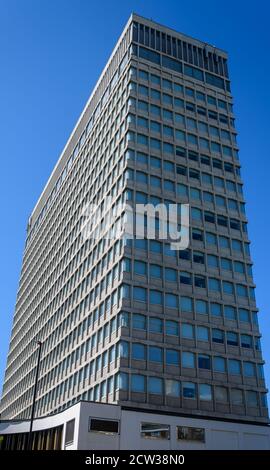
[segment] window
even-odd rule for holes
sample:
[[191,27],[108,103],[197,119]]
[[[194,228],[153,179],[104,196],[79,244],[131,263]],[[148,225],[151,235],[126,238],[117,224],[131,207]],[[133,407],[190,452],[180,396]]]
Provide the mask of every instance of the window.
[[167,379],[166,378],[165,385],[165,390],[166,396],[180,397],[180,382],[175,380]]
[[226,403],[228,402],[228,392],[227,388],[220,386],[216,386],[215,389],[215,398],[217,402],[221,402]]
[[209,245],[217,245],[217,239],[216,235],[208,232],[206,232],[206,244]]
[[199,229],[192,229],[192,239],[195,240],[199,241],[203,241],[203,232]]
[[167,349],[166,352],[166,364],[171,365],[179,365],[179,352],[175,350],[169,349]]
[[231,389],[231,400],[233,405],[243,405],[243,391],[239,389]]
[[236,320],[236,311],[235,307],[229,306],[226,305],[224,308],[224,312],[225,318],[226,318],[230,320]]
[[204,253],[195,251],[193,253],[193,260],[195,263],[204,264]]
[[212,278],[209,278],[209,290],[211,291],[220,292],[220,281],[216,279]]
[[253,391],[247,391],[246,394],[247,401],[247,405],[253,407],[257,407],[258,405],[258,397],[257,392]]
[[163,362],[163,358],[162,349],[158,347],[151,346],[150,348],[149,346],[149,361],[154,362],[162,363]]
[[200,276],[196,275],[194,277],[194,283],[196,287],[205,288],[206,288],[206,280],[204,276]]
[[185,398],[189,398],[193,399],[196,398],[196,387],[194,383],[188,382],[184,382],[182,383],[183,397]]
[[133,376],[132,374],[131,385],[131,390],[134,392],[145,392],[145,377],[142,375],[134,374]]
[[181,329],[181,336],[184,338],[190,339],[194,339],[194,329],[193,325],[187,323],[183,323]]
[[211,365],[210,356],[206,355],[199,354],[198,357],[198,367],[201,369],[211,369]]
[[158,291],[154,290],[150,290],[150,302],[151,304],[160,305],[162,304],[162,293]]
[[244,362],[243,365],[243,372],[244,376],[249,377],[254,377],[255,375],[255,367],[253,363],[251,362]]
[[158,439],[164,439],[169,440],[170,438],[170,426],[168,425],[159,424],[155,423],[141,423],[141,437],[145,438]]
[[246,348],[252,348],[252,336],[248,335],[246,335],[242,334],[241,337],[241,347]]
[[197,340],[204,341],[209,341],[209,332],[208,328],[200,326],[198,326],[197,329]]
[[145,350],[145,346],[141,344],[137,343],[133,343],[132,348],[132,359],[141,360],[145,360],[146,358]]
[[144,315],[138,314],[133,314],[133,328],[143,330],[147,329],[146,328],[146,317]]
[[221,258],[221,269],[229,271],[232,271],[232,264],[231,260],[230,260],[226,258]]
[[74,435],[75,423],[75,419],[72,419],[66,423],[65,443],[65,445],[69,445],[73,443],[74,441]]
[[190,352],[183,352],[182,355],[182,366],[188,368],[194,368],[195,366],[195,361],[194,354]]
[[212,390],[210,385],[206,384],[199,384],[199,396],[200,400],[207,401],[208,401],[212,400]]
[[208,312],[207,302],[202,300],[196,300],[195,305],[195,309],[197,314],[206,315]]
[[228,362],[228,369],[229,373],[235,375],[239,375],[241,374],[241,370],[240,361],[233,359],[229,359]]
[[163,57],[162,55],[162,64],[163,66],[172,70],[178,72],[182,73],[182,63],[177,60],[170,57],[164,55]]
[[156,52],[150,50],[141,46],[139,48],[139,57],[148,61],[150,61],[156,64],[160,64],[160,54]]
[[162,379],[155,377],[149,377],[148,382],[148,392],[151,394],[157,394],[162,395],[163,393],[163,383]]
[[221,305],[216,303],[211,303],[210,305],[210,309],[211,315],[218,317],[221,317],[222,316],[222,312]]
[[133,292],[133,297],[135,301],[147,302],[146,301],[146,289],[139,287],[134,287]]
[[177,322],[168,320],[166,322],[166,334],[169,335],[178,336],[179,332],[179,327]]
[[118,434],[119,430],[119,421],[104,419],[102,419],[90,418],[89,431],[91,431],[108,434]]
[[203,428],[187,427],[181,426],[177,426],[177,440],[192,441],[204,443],[205,441],[205,431]]
[[180,274],[180,282],[183,284],[190,285],[192,284],[192,280],[191,275],[190,273],[181,271]]
[[142,275],[146,275],[147,271],[147,264],[144,262],[143,261],[139,261],[135,260],[134,263],[134,272],[137,274]]
[[214,371],[224,373],[226,371],[225,364],[225,359],[223,357],[219,357],[217,356],[213,358],[213,367]]
[[212,329],[212,341],[216,343],[220,343],[220,344],[224,343],[224,334],[222,330],[216,329]]
[[211,223],[215,223],[215,217],[213,213],[211,212],[205,211],[204,214],[204,218],[205,222]]
[[150,317],[149,322],[149,331],[151,332],[158,333],[162,333],[163,331],[163,323],[161,319],[157,318]]
[[152,264],[150,266],[150,277],[153,277],[161,279],[162,275],[162,270],[161,266]]
[[239,312],[239,319],[241,322],[245,322],[249,323],[250,321],[249,311],[245,309],[241,308],[237,311]]
[[207,255],[207,259],[208,265],[209,266],[213,268],[218,268],[218,257],[215,255]]
[[192,299],[188,297],[181,297],[180,302],[180,304],[182,311],[191,312],[192,310]]
[[231,332],[227,332],[227,344],[230,345],[234,346],[238,346],[238,337],[237,333]]

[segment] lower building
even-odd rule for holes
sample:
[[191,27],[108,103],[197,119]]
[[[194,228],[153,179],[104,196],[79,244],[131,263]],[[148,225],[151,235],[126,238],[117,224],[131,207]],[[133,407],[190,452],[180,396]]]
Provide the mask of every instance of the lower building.
[[[229,420],[211,419],[205,416],[197,418],[182,415],[175,413],[165,413],[116,405],[81,401],[62,412],[34,420],[33,431],[32,448],[40,450],[113,450],[177,450],[181,451],[188,450],[270,450],[270,426],[261,424],[246,423]],[[25,449],[28,441],[29,421],[10,420],[8,421],[0,421],[0,450],[10,450]]]

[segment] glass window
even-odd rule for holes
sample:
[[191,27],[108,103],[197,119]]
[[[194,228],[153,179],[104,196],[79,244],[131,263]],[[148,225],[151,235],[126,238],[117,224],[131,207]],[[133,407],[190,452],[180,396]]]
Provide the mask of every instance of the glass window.
[[213,358],[213,367],[214,371],[215,371],[223,373],[226,371],[225,360],[223,357],[219,357],[217,356]]
[[170,438],[170,426],[166,424],[166,425],[154,423],[141,423],[141,437],[151,439],[162,439],[169,440]]
[[160,305],[162,304],[162,293],[159,291],[154,290],[150,290],[150,299],[149,299],[151,304],[155,304]]
[[197,340],[204,341],[209,341],[209,332],[208,328],[202,326],[198,326],[197,329]]
[[166,378],[165,385],[165,390],[166,396],[179,397],[180,395],[181,390],[180,389],[180,382],[175,380],[167,379]]
[[165,306],[171,308],[178,308],[178,296],[174,294],[165,293]]
[[160,85],[161,81],[160,77],[154,74],[151,74],[150,76],[150,80],[153,84]]
[[218,279],[210,278],[209,279],[209,290],[213,291],[220,292],[220,281]]
[[225,306],[224,308],[224,312],[225,318],[232,320],[236,320],[236,311],[235,307],[229,306]]
[[180,114],[176,113],[175,114],[175,123],[183,125],[185,124],[184,116]]
[[206,355],[199,354],[198,357],[198,367],[202,369],[211,369],[211,365],[210,356]]
[[207,302],[202,300],[196,300],[195,304],[196,312],[196,313],[204,315],[206,315],[208,312]]
[[190,382],[184,382],[182,383],[183,397],[185,398],[189,398],[193,399],[196,398],[196,387],[194,383]]
[[182,366],[188,368],[194,368],[195,366],[195,358],[193,353],[189,352],[183,352],[182,355]]
[[238,346],[238,337],[237,333],[231,332],[227,332],[227,344],[230,345],[234,346]]
[[228,369],[230,374],[239,375],[241,374],[241,368],[240,361],[233,359],[229,359],[228,362]]
[[253,344],[252,346],[252,336],[243,334],[241,336],[241,347],[246,348],[252,348]]
[[249,311],[245,309],[241,308],[238,310],[239,314],[239,319],[240,321],[249,323],[250,321]]
[[145,346],[139,343],[133,343],[132,348],[132,358],[138,360],[144,360],[146,359]]
[[163,362],[163,352],[162,348],[151,346],[149,348],[149,361],[161,363]]
[[224,343],[224,334],[222,330],[218,329],[212,329],[212,341],[216,343],[220,343],[220,344]]
[[211,303],[210,305],[210,309],[211,315],[219,317],[223,314],[222,313],[221,305],[216,303]]
[[254,377],[255,375],[255,367],[253,363],[251,362],[244,362],[243,365],[243,370],[244,376],[250,377]]
[[224,270],[232,271],[232,264],[231,260],[225,258],[221,258],[221,268]]
[[207,259],[208,265],[209,266],[213,268],[218,268],[219,264],[218,261],[218,257],[214,255],[207,255]]
[[160,134],[161,132],[161,126],[158,122],[152,121],[151,120],[150,127],[151,131],[155,132]]
[[235,388],[231,389],[231,400],[233,405],[243,405],[243,391],[239,389],[233,389]]
[[138,329],[145,330],[146,328],[146,317],[144,315],[138,314],[133,314],[133,328]]
[[161,333],[163,332],[163,321],[161,319],[153,317],[150,317],[149,322],[149,330],[150,332]]
[[203,428],[199,428],[182,426],[177,426],[177,440],[192,441],[205,443],[205,431]]
[[133,374],[131,378],[131,390],[134,392],[145,392],[145,376],[136,374]]
[[231,248],[230,247],[229,240],[228,238],[223,236],[219,236],[219,242],[220,248],[227,249]]
[[183,338],[194,339],[194,329],[193,325],[187,323],[183,323],[181,329],[181,335]]
[[246,393],[247,401],[247,405],[253,407],[257,407],[258,405],[258,397],[257,392],[253,391],[247,391]]
[[206,232],[206,244],[209,245],[217,245],[217,239],[216,235],[212,233]]
[[162,270],[161,266],[153,264],[150,264],[150,277],[153,277],[161,279],[162,275]]
[[212,399],[212,390],[210,385],[206,384],[199,384],[199,396],[200,400],[209,401],[213,400]]
[[160,64],[160,54],[156,52],[150,50],[141,46],[139,48],[139,57],[140,57],[148,61],[150,61],[156,64]]
[[146,302],[146,289],[141,287],[134,287],[133,290],[133,297],[135,301],[139,301]]
[[179,332],[179,326],[177,322],[168,320],[166,322],[166,334],[169,335],[178,336]]
[[228,401],[228,392],[227,388],[219,386],[216,386],[215,389],[215,398],[217,402],[222,402],[227,403]]
[[166,352],[166,364],[173,365],[179,365],[179,352],[175,350],[171,349],[167,349]]
[[161,378],[153,377],[149,377],[148,380],[148,392],[151,394],[158,394],[162,395],[163,393],[163,381]]
[[192,299],[188,297],[181,297],[180,302],[181,309],[184,311],[191,312],[193,307],[192,303]]
[[147,264],[145,262],[141,261],[134,260],[134,272],[137,274],[142,275],[146,275],[147,271]]

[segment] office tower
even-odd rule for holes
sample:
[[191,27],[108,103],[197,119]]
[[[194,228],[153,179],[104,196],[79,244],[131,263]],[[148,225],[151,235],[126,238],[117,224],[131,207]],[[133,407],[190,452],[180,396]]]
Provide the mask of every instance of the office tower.
[[[26,242],[1,404],[2,419],[29,419],[37,357],[36,340],[42,341],[42,353],[37,400],[36,415],[42,416],[61,411],[81,400],[109,403],[133,408],[239,422],[267,423],[268,419],[262,357],[240,167],[226,52],[138,16],[132,14],[29,219]],[[168,242],[157,239],[128,239],[86,238],[82,236],[83,209],[89,202],[101,207],[110,195],[112,209],[118,202],[159,204],[186,203],[190,205],[190,246],[184,250],[172,250]],[[117,221],[118,227],[126,214],[124,209]]]

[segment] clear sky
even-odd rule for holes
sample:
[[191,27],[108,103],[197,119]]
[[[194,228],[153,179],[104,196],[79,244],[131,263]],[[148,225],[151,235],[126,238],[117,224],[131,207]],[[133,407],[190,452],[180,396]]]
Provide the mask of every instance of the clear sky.
[[0,0],[0,202],[1,206],[0,279],[0,388],[3,378],[25,236],[27,220],[91,91],[117,40],[131,12],[135,12],[187,34],[229,51],[229,64],[240,149],[240,155],[249,223],[249,233],[252,243],[257,302],[260,309],[260,325],[263,336],[262,342],[266,364],[265,370],[267,382],[270,386],[270,322],[268,292],[270,253],[268,246],[270,223],[268,218],[270,159],[268,139],[270,135],[269,123],[270,101],[269,91],[270,63],[269,56],[270,44],[269,21],[270,13],[267,1],[228,1],[136,0],[95,1],[91,0]]

